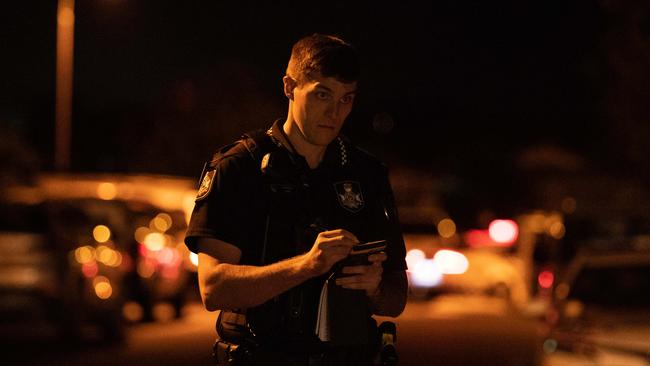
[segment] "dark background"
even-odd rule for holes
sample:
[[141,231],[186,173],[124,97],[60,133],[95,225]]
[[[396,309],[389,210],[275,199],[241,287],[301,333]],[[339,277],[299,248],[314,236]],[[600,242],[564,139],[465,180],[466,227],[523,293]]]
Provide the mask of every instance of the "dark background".
[[[196,177],[213,151],[248,130],[265,127],[287,112],[281,81],[293,41],[314,32],[338,34],[358,47],[364,68],[360,97],[344,131],[357,143],[375,153],[396,169],[409,168],[453,187],[449,202],[461,201],[475,211],[486,206],[506,212],[540,205],[530,200],[530,172],[567,171],[590,177],[628,177],[645,186],[649,176],[650,114],[648,110],[650,10],[647,1],[409,1],[395,2],[359,1],[180,1],[76,0],[72,172],[156,173]],[[2,6],[0,117],[2,137],[1,162],[5,175],[23,176],[54,169],[54,97],[56,23],[56,1],[14,2]]]

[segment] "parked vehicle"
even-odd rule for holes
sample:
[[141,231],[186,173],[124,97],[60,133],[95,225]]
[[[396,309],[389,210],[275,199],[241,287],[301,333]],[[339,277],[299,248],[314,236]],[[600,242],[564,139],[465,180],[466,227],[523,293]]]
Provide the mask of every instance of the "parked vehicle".
[[[650,251],[640,246],[626,246],[615,250],[601,251],[587,250],[580,252],[570,264],[555,289],[555,316],[549,316],[551,329],[544,345],[546,353],[569,352],[574,356],[589,360],[598,366],[603,359],[619,360],[617,364],[636,365],[649,365],[650,337],[650,261]],[[630,238],[630,242],[635,242],[639,238]]]
[[96,241],[98,222],[106,223],[113,212],[107,206],[92,213],[81,206],[62,202],[44,202],[37,204],[7,203],[3,202],[0,206],[0,329],[2,334],[12,336],[28,335],[36,330],[49,329],[51,334],[61,334],[71,339],[80,339],[97,336],[111,340],[120,340],[123,336],[123,324],[121,317],[124,294],[121,284],[126,271],[123,265],[124,253],[119,244],[109,239]]
[[42,176],[34,185],[9,187],[0,194],[0,333],[14,337],[17,333],[41,334],[44,324],[54,333],[76,338],[97,337],[120,340],[123,336],[125,315],[131,321],[154,319],[154,307],[162,301],[173,305],[173,315],[179,317],[194,267],[190,262],[190,253],[182,242],[189,210],[186,204],[193,203],[193,182],[179,178],[143,176]]

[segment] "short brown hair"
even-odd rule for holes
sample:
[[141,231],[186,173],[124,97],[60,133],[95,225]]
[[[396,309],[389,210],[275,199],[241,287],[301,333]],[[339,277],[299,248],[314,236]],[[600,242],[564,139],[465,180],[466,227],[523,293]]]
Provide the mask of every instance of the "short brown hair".
[[347,83],[355,82],[359,79],[360,73],[360,68],[358,56],[354,47],[340,38],[332,35],[313,34],[299,40],[294,44],[286,72],[287,75],[299,81],[305,78],[309,79],[314,73],[319,73],[325,77],[333,77]]

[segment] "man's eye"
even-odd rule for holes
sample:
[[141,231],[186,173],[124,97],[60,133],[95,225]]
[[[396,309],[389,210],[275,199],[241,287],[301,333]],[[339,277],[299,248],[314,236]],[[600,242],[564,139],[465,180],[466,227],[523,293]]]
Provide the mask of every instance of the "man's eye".
[[329,98],[329,94],[325,92],[321,91],[320,91],[316,93],[317,98],[322,99],[327,99]]
[[345,104],[349,104],[350,103],[354,100],[354,96],[352,95],[348,95],[341,98],[341,103]]

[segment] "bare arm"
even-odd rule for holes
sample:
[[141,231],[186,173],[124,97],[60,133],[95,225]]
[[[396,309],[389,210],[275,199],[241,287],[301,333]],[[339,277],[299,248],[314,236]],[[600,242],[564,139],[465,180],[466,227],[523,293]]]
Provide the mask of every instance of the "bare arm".
[[354,235],[344,230],[339,229],[320,233],[310,251],[304,254],[275,263],[263,266],[240,265],[241,251],[233,245],[216,239],[203,238],[198,241],[199,255],[199,264],[198,273],[201,296],[207,310],[212,311],[220,309],[246,308],[259,305],[311,278],[327,272],[334,264],[347,255],[352,245],[359,242]]

